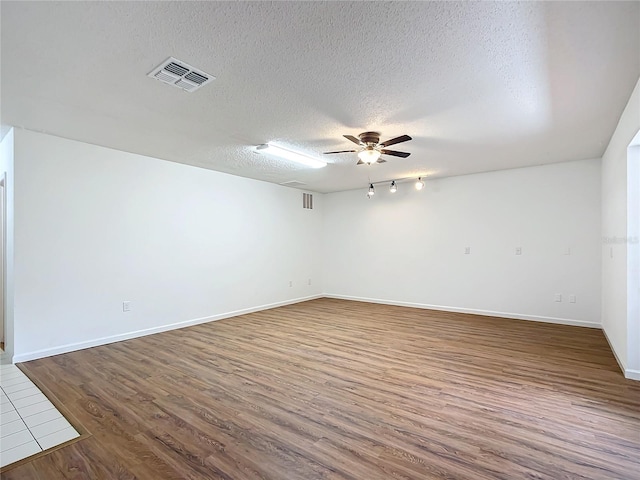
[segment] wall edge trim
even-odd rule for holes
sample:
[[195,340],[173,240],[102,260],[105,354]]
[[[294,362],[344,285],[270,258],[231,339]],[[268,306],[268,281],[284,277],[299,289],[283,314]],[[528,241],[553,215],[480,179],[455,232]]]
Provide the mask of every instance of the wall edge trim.
[[625,369],[624,374],[625,378],[632,380],[639,381],[640,381],[640,370],[630,369]]
[[605,338],[616,360],[621,371],[627,379],[627,371],[628,371],[625,364],[622,360],[618,355],[608,335],[607,334],[606,330],[603,325],[602,330]]
[[505,312],[446,306],[378,299],[364,297],[350,296],[325,293],[325,298],[331,298],[372,303],[433,310],[496,317],[541,322],[601,329],[602,325],[599,323],[573,319],[539,316]]
[[178,329],[247,314],[311,300],[324,297],[321,293],[314,295],[287,300],[218,314],[164,325],[105,337],[101,337],[96,339],[75,343],[19,354],[14,354],[12,358],[12,363],[19,363],[71,352],[122,341]]

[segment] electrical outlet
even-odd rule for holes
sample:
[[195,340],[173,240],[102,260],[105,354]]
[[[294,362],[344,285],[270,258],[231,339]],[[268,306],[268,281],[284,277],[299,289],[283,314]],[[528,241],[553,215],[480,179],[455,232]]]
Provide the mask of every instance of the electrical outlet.
[[131,302],[129,301],[123,301],[122,305],[123,311],[123,312],[127,312],[131,311]]
[[567,247],[564,252],[564,255],[567,256],[571,255],[571,248],[569,247]]
[[309,278],[308,281],[308,285],[311,286],[312,284],[311,278]]
[[555,294],[554,297],[554,301],[557,302],[562,302],[562,294]]
[[293,286],[293,282],[291,281],[289,281],[289,287],[292,287]]
[[516,247],[515,252],[516,255],[522,255],[522,248],[520,247]]
[[465,251],[464,253],[466,254],[470,254],[470,247],[465,247]]
[[569,302],[572,303],[576,303],[576,295],[572,294],[570,295],[569,296]]

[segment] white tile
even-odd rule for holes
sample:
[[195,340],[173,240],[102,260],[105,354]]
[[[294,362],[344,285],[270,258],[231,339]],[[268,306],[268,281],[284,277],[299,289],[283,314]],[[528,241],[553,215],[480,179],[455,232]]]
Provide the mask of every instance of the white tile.
[[79,436],[79,434],[71,426],[55,433],[39,438],[38,441],[43,450],[46,450],[53,447],[70,440]]
[[63,418],[61,414],[58,410],[54,408],[25,418],[23,419],[29,428],[32,428],[36,426],[55,419],[59,418]]
[[0,425],[4,426],[6,424],[14,421],[20,419],[18,412],[14,410],[6,413],[2,413],[0,416]]
[[6,403],[0,404],[0,415],[4,416],[5,414],[15,410],[15,409],[12,403],[8,402],[10,403]]
[[27,378],[25,374],[20,371],[16,369],[15,371],[5,372],[0,373],[0,384],[4,384],[7,381],[11,379],[18,378]]
[[34,385],[30,387],[23,390],[18,390],[20,391],[10,393],[8,397],[9,399],[14,400],[18,400],[18,399],[41,393],[41,391]]
[[24,375],[24,372],[23,372],[19,369],[17,367],[13,366],[13,368],[0,370],[0,378],[4,378],[4,377],[13,375],[17,373],[23,375]]
[[30,456],[40,452],[41,448],[35,440],[30,442],[8,450],[0,452],[0,467],[3,467],[22,459]]
[[64,417],[60,417],[42,424],[31,427],[30,430],[33,435],[37,440],[43,437],[67,428],[72,427]]
[[52,409],[56,408],[47,400],[31,405],[17,409],[18,412],[23,419],[32,415],[42,412],[46,410]]
[[22,408],[42,402],[47,401],[47,397],[41,393],[36,393],[38,394],[28,396],[18,399],[12,399],[12,402],[15,408],[20,412]]
[[20,419],[4,424],[0,430],[0,437],[4,437],[27,429],[26,425],[22,419]]
[[17,377],[8,379],[2,381],[2,387],[5,391],[6,392],[7,387],[11,387],[11,386],[27,382],[31,383],[31,382],[26,376],[22,375],[21,377]]
[[1,396],[0,399],[0,404],[11,403],[10,399],[9,398],[5,396]]
[[26,382],[8,386],[2,386],[2,388],[7,395],[11,394],[11,393],[29,388],[30,388],[34,385],[31,381],[27,380]]
[[29,430],[23,430],[7,435],[0,438],[0,451],[4,451],[34,440],[33,436]]
[[15,371],[22,371],[19,369],[14,365],[2,365],[0,368],[0,374],[9,373]]

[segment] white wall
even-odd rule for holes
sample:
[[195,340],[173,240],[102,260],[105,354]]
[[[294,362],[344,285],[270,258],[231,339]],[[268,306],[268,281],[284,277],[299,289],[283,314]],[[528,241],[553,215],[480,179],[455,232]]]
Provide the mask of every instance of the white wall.
[[5,197],[6,201],[5,210],[6,214],[5,249],[6,254],[4,296],[5,300],[4,307],[5,336],[4,340],[5,344],[5,352],[10,358],[13,353],[14,297],[14,285],[13,280],[14,260],[14,134],[12,129],[4,126],[1,129],[4,135],[0,144],[0,176],[4,175],[5,179]]
[[[22,361],[169,328],[175,324],[219,317],[320,294],[322,290],[320,260],[322,217],[322,195],[314,195],[314,210],[302,209],[302,191],[23,130],[15,129],[15,308],[14,361]],[[132,301],[132,312],[123,312],[122,301]]]
[[627,191],[628,204],[627,233],[627,367],[625,374],[629,377],[640,381],[640,130],[628,150]]
[[[325,292],[333,296],[406,304],[456,311],[464,311],[592,326],[600,325],[600,161],[597,159],[447,178],[428,182],[420,193],[410,184],[400,184],[397,194],[389,194],[387,185],[379,185],[375,196],[370,201],[365,198],[365,189],[324,195],[324,274]],[[555,293],[562,293],[562,303],[553,302]],[[576,303],[569,303],[569,295],[576,295]],[[522,256],[515,255],[516,247],[522,247]],[[465,247],[470,247],[472,253],[465,255]]]
[[[15,293],[8,296],[15,301],[14,361],[21,361],[296,300],[327,293],[334,296],[594,326],[600,324],[600,283],[602,279],[602,322],[617,355],[626,363],[628,343],[635,340],[627,335],[625,281],[625,246],[613,244],[614,257],[609,258],[609,245],[602,246],[601,236],[626,236],[626,132],[640,127],[636,86],[636,111],[628,106],[618,128],[604,158],[606,167],[601,180],[599,160],[571,162],[428,181],[422,193],[405,183],[393,197],[383,185],[372,200],[367,200],[363,190],[314,196],[314,211],[302,210],[301,191],[18,129],[2,140],[3,169],[9,171],[8,199],[13,206],[13,171],[5,153],[15,141]],[[121,312],[123,300],[132,301],[132,312]],[[553,302],[555,293],[563,294],[562,303]],[[601,181],[604,218],[600,219]],[[516,246],[522,248],[522,256],[514,255]],[[576,303],[569,303],[569,295],[576,295]]]
[[640,359],[635,352],[633,358],[629,358],[630,346],[637,352],[639,339],[634,335],[628,335],[629,321],[636,325],[640,320],[628,318],[627,284],[628,266],[627,251],[629,242],[615,240],[629,238],[627,209],[628,199],[628,148],[632,140],[640,129],[640,79],[623,113],[602,159],[602,234],[603,238],[602,253],[602,318],[603,328],[612,347],[627,376],[634,376],[640,379]]

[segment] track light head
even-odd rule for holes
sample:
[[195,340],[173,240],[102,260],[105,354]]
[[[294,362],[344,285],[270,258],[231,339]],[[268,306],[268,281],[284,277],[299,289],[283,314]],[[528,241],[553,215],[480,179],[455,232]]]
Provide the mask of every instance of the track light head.
[[421,178],[422,177],[419,177],[415,185],[415,188],[418,190],[422,190],[422,189],[424,186],[425,185]]
[[367,197],[370,198],[375,194],[375,189],[372,183],[370,183],[369,188],[367,193]]
[[397,191],[397,186],[395,180],[391,182],[389,189],[390,193],[396,193]]

